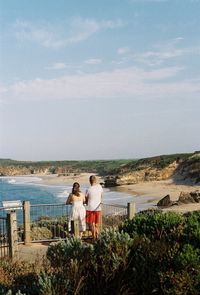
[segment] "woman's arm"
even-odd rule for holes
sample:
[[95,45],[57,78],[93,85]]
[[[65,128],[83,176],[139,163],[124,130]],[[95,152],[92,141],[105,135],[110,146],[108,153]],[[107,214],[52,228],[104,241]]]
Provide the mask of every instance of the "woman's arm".
[[71,204],[72,204],[72,194],[70,193],[67,199],[66,204],[66,205]]
[[84,195],[85,197],[85,204],[88,205],[88,200],[89,196],[88,191],[87,189]]
[[86,204],[86,198],[85,194],[81,194],[83,195],[83,204]]

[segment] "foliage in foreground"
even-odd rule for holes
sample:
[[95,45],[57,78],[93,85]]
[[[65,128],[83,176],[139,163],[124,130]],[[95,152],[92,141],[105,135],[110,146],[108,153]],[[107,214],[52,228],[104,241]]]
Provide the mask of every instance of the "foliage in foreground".
[[138,214],[134,219],[125,221],[118,230],[110,229],[103,232],[98,240],[93,244],[87,244],[78,239],[70,238],[50,246],[47,253],[47,260],[39,264],[18,263],[12,264],[1,260],[0,269],[0,294],[5,294],[9,291],[11,295],[16,294],[20,291],[23,294],[30,295],[39,294],[37,295],[92,294],[164,294],[183,295],[188,294],[199,294],[200,286],[200,212],[196,212],[185,215],[180,215],[173,213],[169,213],[163,214],[159,212],[147,213]]

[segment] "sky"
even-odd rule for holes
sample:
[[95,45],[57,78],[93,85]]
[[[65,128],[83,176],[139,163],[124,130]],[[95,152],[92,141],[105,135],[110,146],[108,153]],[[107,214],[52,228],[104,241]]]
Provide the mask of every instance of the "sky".
[[190,152],[200,149],[200,0],[38,0],[30,1],[22,0],[0,0],[0,158],[11,158],[17,160],[63,160],[137,158],[163,154]]

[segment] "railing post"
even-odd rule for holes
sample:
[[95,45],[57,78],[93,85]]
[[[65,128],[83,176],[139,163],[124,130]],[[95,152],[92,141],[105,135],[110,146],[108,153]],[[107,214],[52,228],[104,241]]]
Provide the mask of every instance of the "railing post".
[[135,203],[128,203],[127,205],[128,219],[132,219],[135,215],[136,210],[135,207]]
[[17,212],[13,211],[7,214],[8,237],[9,251],[9,256],[13,259],[15,255],[16,249],[17,251],[17,222],[16,213]]
[[71,229],[72,235],[73,233],[75,237],[79,237],[79,221],[77,220],[72,220],[71,223]]
[[24,244],[26,245],[30,243],[31,243],[31,238],[30,221],[30,202],[28,201],[24,201],[23,204],[23,213],[24,229]]

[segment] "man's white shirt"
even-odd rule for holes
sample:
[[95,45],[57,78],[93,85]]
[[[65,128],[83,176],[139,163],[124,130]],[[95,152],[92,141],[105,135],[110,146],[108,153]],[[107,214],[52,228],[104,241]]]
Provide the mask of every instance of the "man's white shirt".
[[86,191],[86,197],[88,198],[88,202],[87,209],[89,211],[100,211],[101,209],[102,196],[103,190],[102,186],[100,184],[96,184],[92,186]]

